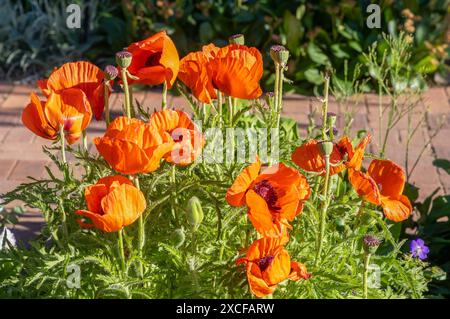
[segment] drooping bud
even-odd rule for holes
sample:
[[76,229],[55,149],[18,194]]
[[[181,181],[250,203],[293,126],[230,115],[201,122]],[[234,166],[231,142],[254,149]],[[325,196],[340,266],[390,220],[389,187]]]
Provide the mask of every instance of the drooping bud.
[[183,228],[179,228],[175,230],[172,235],[172,240],[175,247],[178,248],[182,246],[185,240],[185,233]]
[[279,45],[275,45],[270,48],[270,55],[273,61],[277,64],[279,64],[284,67],[287,63],[289,58],[289,51],[283,46]]
[[267,105],[271,107],[273,105],[274,105],[275,100],[275,96],[274,92],[268,92],[266,93],[265,94],[265,100],[267,104]]
[[245,43],[245,38],[243,34],[236,34],[229,37],[229,43],[232,44],[244,45]]
[[130,52],[126,51],[121,51],[116,53],[116,63],[122,68],[126,68],[131,65],[132,59],[132,55]]
[[368,253],[372,254],[375,253],[378,247],[381,243],[381,240],[378,238],[372,235],[365,235],[363,238],[363,242],[364,250]]
[[334,145],[333,144],[331,141],[320,141],[318,145],[321,152],[323,156],[330,156],[333,150]]
[[336,114],[332,112],[328,112],[327,115],[327,124],[328,128],[330,128],[334,127],[336,122],[337,116]]
[[109,81],[114,80],[118,75],[118,70],[115,66],[111,65],[107,65],[105,68],[104,72],[106,80]]
[[188,202],[187,214],[187,218],[188,222],[192,227],[194,231],[196,231],[200,225],[204,217],[204,216],[200,200],[195,196],[193,196]]

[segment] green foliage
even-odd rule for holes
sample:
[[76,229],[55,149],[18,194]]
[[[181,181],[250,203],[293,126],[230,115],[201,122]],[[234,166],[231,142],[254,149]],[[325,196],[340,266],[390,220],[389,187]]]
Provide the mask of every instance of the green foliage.
[[[363,61],[363,53],[367,53],[373,43],[380,42],[380,50],[387,45],[381,35],[384,31],[395,38],[402,29],[413,33],[413,46],[412,59],[408,62],[413,72],[430,74],[438,72],[444,75],[449,72],[444,60],[448,57],[445,35],[448,25],[445,18],[449,1],[384,1],[380,3],[381,29],[366,27],[366,20],[370,14],[365,11],[369,1],[338,1],[334,0],[316,1],[306,0],[284,1],[237,1],[233,0],[203,1],[136,0],[130,1],[79,1],[84,11],[83,29],[70,30],[65,25],[65,1],[56,6],[49,6],[46,0],[18,1],[2,0],[0,35],[1,44],[0,57],[2,71],[6,76],[15,78],[28,74],[42,74],[65,61],[83,58],[95,59],[97,63],[104,63],[104,57],[126,46],[132,41],[141,40],[164,28],[174,40],[181,56],[210,42],[225,46],[229,36],[239,33],[245,34],[246,44],[257,47],[264,53],[274,44],[283,44],[290,50],[291,56],[287,77],[294,81],[286,87],[288,91],[311,94],[321,88],[323,81],[320,73],[327,65],[336,70],[336,77],[343,80],[346,66],[350,74],[354,73],[357,63]],[[267,71],[264,78],[264,86],[269,87],[274,80]],[[370,70],[363,68],[356,79],[361,80],[369,75]],[[405,16],[404,9],[410,9],[412,17]]]
[[[418,194],[417,189],[412,189],[408,195],[413,200],[419,214],[419,218],[415,221],[410,220],[403,226],[418,230],[415,236],[410,236],[411,238],[418,237],[422,238],[430,248],[429,259],[430,265],[434,267],[428,269],[429,275],[434,280],[429,284],[430,294],[436,297],[447,298],[450,296],[450,205],[450,195],[445,195],[435,196],[439,189],[437,189],[430,195],[421,202],[416,201]],[[448,169],[449,160],[439,159],[434,161],[434,165],[444,169]]]

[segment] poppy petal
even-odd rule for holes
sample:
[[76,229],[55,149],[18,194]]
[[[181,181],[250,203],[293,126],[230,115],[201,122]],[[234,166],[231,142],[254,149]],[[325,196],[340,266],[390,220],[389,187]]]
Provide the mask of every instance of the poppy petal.
[[376,205],[381,205],[380,193],[376,183],[369,175],[362,172],[351,169],[349,169],[348,173],[349,181],[358,194],[363,197],[367,201]]
[[384,214],[386,218],[392,221],[397,222],[403,221],[407,219],[412,213],[412,206],[409,200],[405,195],[401,195],[398,200],[396,199],[392,199],[385,197],[381,197],[381,202],[383,209]]
[[403,191],[406,178],[404,171],[400,166],[389,160],[373,160],[369,166],[368,173],[379,186],[381,195],[395,199],[399,198]]
[[252,183],[258,175],[261,167],[261,163],[259,157],[257,157],[254,163],[245,168],[238,176],[234,182],[228,190],[226,194],[226,200],[230,205],[235,206],[243,206],[245,203],[245,194],[248,189]]

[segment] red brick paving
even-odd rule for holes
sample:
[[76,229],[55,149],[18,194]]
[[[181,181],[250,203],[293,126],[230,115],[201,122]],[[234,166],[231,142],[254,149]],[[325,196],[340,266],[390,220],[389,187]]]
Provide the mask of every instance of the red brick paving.
[[[9,191],[22,182],[29,176],[40,177],[44,172],[44,166],[50,162],[43,153],[41,149],[43,145],[50,145],[49,141],[36,137],[21,124],[20,115],[29,100],[29,93],[37,88],[20,85],[15,85],[0,83],[0,194]],[[450,87],[445,88],[431,88],[425,95],[423,101],[419,103],[418,107],[421,111],[428,107],[430,111],[426,124],[418,130],[411,143],[409,152],[410,158],[408,162],[410,167],[435,129],[444,121],[443,129],[426,149],[419,164],[411,176],[410,181],[421,189],[422,198],[440,186],[442,192],[450,192],[450,176],[443,171],[434,167],[431,162],[437,158],[443,158],[450,159],[450,150],[447,139],[450,134]],[[378,148],[378,96],[373,94],[356,97],[357,104],[352,133],[364,128],[374,136],[369,150],[376,153]],[[316,110],[316,124],[320,124],[320,113],[321,103],[317,98],[297,95],[287,95],[284,100],[284,115],[298,120],[301,135],[305,136],[308,123],[308,114]],[[386,156],[405,167],[405,157],[407,126],[407,122],[403,119],[391,133]],[[152,110],[161,104],[161,95],[152,91],[142,91],[133,93],[133,98]],[[21,225],[16,227],[18,232],[27,233],[27,227],[31,227],[28,233],[37,231],[31,226],[40,221],[39,217],[28,214],[21,221]],[[93,120],[88,130],[88,139],[90,143],[93,137],[101,135],[104,130],[104,122],[97,122]],[[182,97],[168,96],[168,105],[188,110],[187,104]],[[120,114],[123,96],[115,93],[111,97],[112,111]],[[337,113],[341,127],[344,109],[332,97],[330,103],[330,111]],[[387,99],[383,97],[383,103],[388,103]]]

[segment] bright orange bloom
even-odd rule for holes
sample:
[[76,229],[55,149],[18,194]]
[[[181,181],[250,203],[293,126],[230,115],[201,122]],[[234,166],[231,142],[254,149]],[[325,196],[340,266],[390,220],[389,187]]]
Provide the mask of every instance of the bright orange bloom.
[[25,126],[38,136],[48,139],[53,140],[57,138],[61,127],[63,127],[66,140],[69,144],[73,144],[82,134],[90,122],[92,117],[91,109],[84,92],[78,89],[65,89],[58,93],[51,92],[47,101],[41,101],[35,93],[31,93],[31,101],[24,110],[22,114],[22,121]]
[[261,54],[256,48],[235,44],[231,44],[219,49],[212,44],[202,47],[202,51],[191,53],[181,60],[180,73],[180,80],[189,87],[196,98],[205,103],[211,103],[212,99],[216,98],[215,88],[227,95],[238,98],[247,99],[254,99],[259,97],[262,93],[259,83],[263,72],[263,63]]
[[176,48],[173,42],[165,31],[161,31],[146,39],[129,45],[126,50],[133,55],[131,64],[128,68],[128,71],[133,75],[139,78],[138,80],[134,80],[130,79],[130,83],[137,83],[151,85],[158,85],[167,82],[169,88],[171,88],[177,76],[179,69],[179,56]]
[[225,94],[234,97],[244,99],[257,99],[262,93],[259,83],[263,73],[263,62],[261,53],[255,48],[237,44],[230,44],[217,51],[215,58],[211,61],[210,66],[212,77],[212,82],[215,87]]
[[251,245],[248,249],[245,258],[237,259],[237,265],[244,263],[246,266],[247,276],[251,292],[258,297],[263,297],[274,292],[278,284],[288,279],[296,281],[303,279],[308,279],[311,275],[307,272],[306,267],[302,264],[291,260],[289,254],[284,248],[285,240],[281,238],[266,237],[255,241]]
[[408,197],[402,194],[404,187],[406,178],[403,169],[399,166],[391,161],[387,160],[373,160],[369,166],[367,173],[354,170],[349,171],[349,180],[352,185],[360,196],[365,200],[373,204],[382,206],[385,216],[390,220],[397,222],[407,219],[412,214],[412,207]]
[[[330,175],[338,174],[346,168],[359,170],[361,166],[365,149],[371,138],[370,134],[369,134],[361,140],[358,146],[354,150],[349,138],[345,135],[338,143],[334,144],[333,150],[330,156]],[[325,173],[325,160],[322,154],[317,140],[310,140],[297,148],[292,155],[292,161],[302,169],[309,172],[315,172],[324,175]]]
[[173,142],[173,149],[164,156],[168,162],[183,165],[187,165],[193,162],[201,153],[204,143],[204,138],[197,126],[189,117],[185,112],[178,110],[172,110],[167,109],[153,113],[149,121],[149,124],[164,135],[166,140]]
[[217,98],[216,92],[212,82],[210,71],[208,67],[209,63],[215,56],[219,48],[212,44],[205,46],[203,46],[202,51],[194,52],[190,53],[180,61],[180,69],[178,77],[185,85],[191,89],[193,95],[200,101],[204,103],[211,103],[213,99]]
[[309,198],[311,190],[305,177],[296,170],[281,163],[270,167],[259,174],[262,165],[258,157],[255,162],[243,170],[226,193],[226,201],[233,206],[248,205],[248,217],[257,231],[264,236],[276,237],[286,235],[289,224],[303,209],[303,202]]
[[96,119],[101,120],[104,108],[104,75],[103,71],[93,64],[89,62],[79,61],[81,62],[74,62],[66,63],[59,68],[53,71],[47,80],[39,80],[38,85],[46,97],[49,97],[52,92],[55,92],[60,94],[67,89],[78,89],[84,92]]
[[125,117],[117,117],[109,126],[104,136],[95,138],[94,141],[98,151],[111,166],[115,171],[125,174],[131,174],[146,173],[154,171],[159,167],[161,158],[172,149],[174,143],[170,140],[166,140],[154,127],[138,119],[132,119]]
[[111,176],[100,179],[95,185],[87,186],[85,190],[85,198],[87,205],[87,210],[77,210],[76,214],[90,219],[93,223],[87,223],[81,220],[76,220],[83,228],[96,228],[108,232],[113,232],[121,230],[122,228],[131,224],[143,213],[146,207],[146,202],[143,193],[133,185],[131,181],[125,177],[121,176]]

